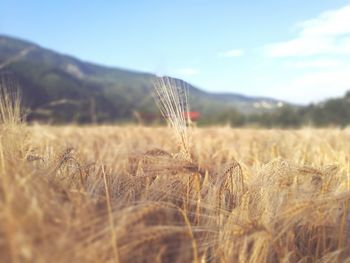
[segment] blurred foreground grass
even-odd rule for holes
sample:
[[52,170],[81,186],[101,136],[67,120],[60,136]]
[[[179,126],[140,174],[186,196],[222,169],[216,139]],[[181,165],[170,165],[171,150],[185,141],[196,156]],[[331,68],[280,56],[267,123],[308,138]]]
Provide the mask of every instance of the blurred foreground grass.
[[227,127],[193,128],[191,142],[191,161],[181,159],[171,129],[136,126],[115,127],[111,126],[80,127],[76,126],[52,127],[8,122],[0,125],[0,257],[2,262],[316,262],[350,262],[350,213],[349,209],[350,191],[350,130],[331,129],[267,130],[232,129]]

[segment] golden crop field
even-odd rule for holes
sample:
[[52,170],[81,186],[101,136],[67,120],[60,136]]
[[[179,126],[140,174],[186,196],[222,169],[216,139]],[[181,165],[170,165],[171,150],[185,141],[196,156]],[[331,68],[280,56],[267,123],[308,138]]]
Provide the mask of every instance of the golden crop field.
[[191,162],[178,157],[178,145],[174,142],[172,130],[167,128],[150,128],[138,126],[115,127],[111,126],[81,127],[67,126],[57,127],[17,124],[3,124],[1,128],[0,147],[0,197],[0,256],[3,262],[312,262],[316,261],[331,262],[349,260],[350,223],[349,218],[350,130],[266,130],[232,129],[228,127],[206,128],[192,128]]
[[47,126],[22,123],[18,104],[9,97],[1,96],[0,113],[0,262],[350,262],[350,213],[349,209],[350,193],[350,129],[332,129],[318,130],[310,128],[291,130],[234,129],[228,127],[199,128],[182,124],[180,116],[170,119],[170,127],[116,126]]

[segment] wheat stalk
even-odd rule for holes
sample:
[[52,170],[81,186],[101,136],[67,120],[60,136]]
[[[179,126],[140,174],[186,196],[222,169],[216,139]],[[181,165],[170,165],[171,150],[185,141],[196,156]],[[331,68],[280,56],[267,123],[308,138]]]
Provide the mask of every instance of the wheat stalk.
[[190,146],[190,137],[188,128],[190,121],[188,114],[190,110],[188,100],[188,88],[182,81],[181,84],[175,80],[168,77],[159,77],[154,80],[154,97],[157,105],[161,113],[168,123],[173,129],[178,144],[180,148],[180,153],[183,158],[189,161],[191,158],[189,150]]
[[21,123],[21,98],[20,93],[18,87],[16,83],[5,78],[1,78],[0,81],[0,124],[16,125]]

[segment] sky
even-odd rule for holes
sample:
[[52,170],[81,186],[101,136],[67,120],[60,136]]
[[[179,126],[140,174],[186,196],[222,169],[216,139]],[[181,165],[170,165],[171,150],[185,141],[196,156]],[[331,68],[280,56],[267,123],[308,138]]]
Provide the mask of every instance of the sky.
[[342,96],[350,87],[350,0],[248,0],[244,1],[228,0],[143,0],[88,1],[77,0],[43,1],[35,0],[2,0],[0,6],[0,34],[9,35],[34,42],[42,46],[92,62],[99,64],[177,77],[181,78],[202,89],[214,92],[232,92],[255,96],[265,96],[302,104],[320,101],[330,97]]

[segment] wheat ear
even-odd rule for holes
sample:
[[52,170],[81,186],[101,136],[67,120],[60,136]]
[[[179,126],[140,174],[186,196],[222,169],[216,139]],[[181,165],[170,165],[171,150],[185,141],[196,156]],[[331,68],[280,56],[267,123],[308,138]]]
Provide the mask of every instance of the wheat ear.
[[180,148],[180,154],[184,159],[191,160],[190,151],[189,153],[190,143],[190,136],[188,127],[190,122],[189,114],[188,91],[188,87],[182,82],[177,81],[168,77],[159,77],[154,80],[154,97],[157,105],[161,112],[161,113],[171,127],[173,128],[176,139]]

